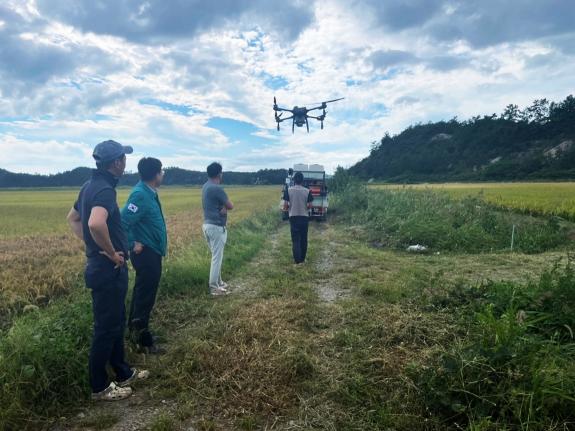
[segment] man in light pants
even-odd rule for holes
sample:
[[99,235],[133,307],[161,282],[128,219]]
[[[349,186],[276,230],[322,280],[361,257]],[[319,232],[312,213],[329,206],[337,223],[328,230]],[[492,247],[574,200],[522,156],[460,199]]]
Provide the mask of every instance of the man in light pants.
[[203,232],[206,239],[212,255],[209,280],[209,284],[210,294],[214,296],[224,295],[228,294],[227,285],[221,278],[221,269],[223,258],[223,253],[227,238],[227,231],[226,227],[227,217],[227,212],[233,209],[234,207],[221,185],[223,172],[222,167],[219,163],[214,162],[207,167],[208,180],[204,185],[202,189],[202,201],[204,216]]

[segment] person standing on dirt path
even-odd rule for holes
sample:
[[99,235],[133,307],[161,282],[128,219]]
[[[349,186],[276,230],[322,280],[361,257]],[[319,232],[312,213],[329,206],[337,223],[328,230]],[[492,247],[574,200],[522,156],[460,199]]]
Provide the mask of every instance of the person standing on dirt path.
[[166,225],[157,189],[162,185],[164,174],[161,161],[155,158],[150,157],[141,159],[138,164],[138,169],[140,180],[133,189],[121,213],[123,227],[127,234],[130,251],[130,259],[135,270],[136,275],[128,321],[128,326],[131,338],[141,352],[151,354],[161,354],[165,351],[157,345],[149,327],[150,315],[155,304],[157,292],[162,272],[162,260],[167,250],[167,234]]
[[289,209],[289,216],[292,244],[292,251],[295,264],[298,265],[304,263],[306,258],[308,243],[309,209],[313,200],[310,190],[303,186],[303,182],[304,178],[302,172],[296,172],[294,175],[294,186],[288,188],[284,192],[285,211]]
[[214,162],[207,167],[208,181],[203,185],[202,192],[202,202],[204,217],[204,221],[202,229],[212,255],[209,279],[209,286],[210,294],[214,296],[225,295],[229,293],[227,284],[221,280],[221,269],[224,249],[227,239],[227,230],[226,228],[228,211],[233,210],[234,206],[221,185],[223,176],[223,170],[221,164]]
[[[91,291],[94,326],[89,359],[89,374],[93,400],[113,401],[127,398],[132,395],[131,383],[149,377],[149,371],[132,368],[125,360],[124,341],[125,315],[125,300],[128,288],[128,269],[126,264],[128,257],[128,242],[121,223],[120,212],[117,203],[116,186],[125,169],[126,163],[126,155],[133,152],[132,147],[122,145],[110,140],[99,143],[92,152],[98,168],[93,171],[91,179],[84,184],[77,199],[66,218],[74,234],[84,241],[87,260],[84,276],[86,285]],[[107,368],[108,363],[115,374],[116,380],[110,383]]]

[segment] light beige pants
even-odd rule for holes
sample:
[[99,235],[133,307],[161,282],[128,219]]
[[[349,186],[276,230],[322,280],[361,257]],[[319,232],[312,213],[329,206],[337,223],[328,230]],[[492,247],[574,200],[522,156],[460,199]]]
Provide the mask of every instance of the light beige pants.
[[224,249],[227,239],[227,228],[225,227],[209,224],[202,224],[203,232],[209,247],[212,255],[209,280],[209,286],[212,290],[217,288],[222,284],[221,271]]

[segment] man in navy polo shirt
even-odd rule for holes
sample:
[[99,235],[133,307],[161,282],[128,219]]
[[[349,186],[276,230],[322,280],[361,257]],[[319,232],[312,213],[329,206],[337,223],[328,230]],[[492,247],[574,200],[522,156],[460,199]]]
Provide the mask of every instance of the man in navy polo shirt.
[[[126,263],[128,256],[128,241],[122,227],[120,213],[116,198],[116,186],[125,169],[126,163],[126,154],[131,154],[133,149],[113,141],[106,141],[98,144],[92,153],[98,167],[93,172],[92,177],[82,188],[77,199],[67,218],[73,232],[85,242],[87,261],[85,275],[86,286],[91,289],[94,329],[89,361],[89,372],[93,400],[113,401],[127,398],[133,393],[129,385],[136,380],[148,377],[149,373],[131,368],[125,360],[124,345],[125,311],[125,299],[128,288],[128,271]],[[109,363],[114,372],[116,379],[110,383],[106,367]]]

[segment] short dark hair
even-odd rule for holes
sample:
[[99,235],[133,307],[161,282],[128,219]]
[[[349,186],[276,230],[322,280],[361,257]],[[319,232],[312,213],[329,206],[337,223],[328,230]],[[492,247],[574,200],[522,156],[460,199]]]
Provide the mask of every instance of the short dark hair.
[[300,185],[303,183],[304,177],[302,173],[303,172],[296,172],[293,178],[296,185]]
[[162,164],[160,160],[152,157],[144,157],[139,161],[138,166],[138,170],[140,177],[142,181],[151,181],[161,172],[162,168]]
[[221,164],[217,162],[214,162],[207,166],[207,173],[209,178],[213,178],[217,177],[221,172],[222,174],[223,169]]

